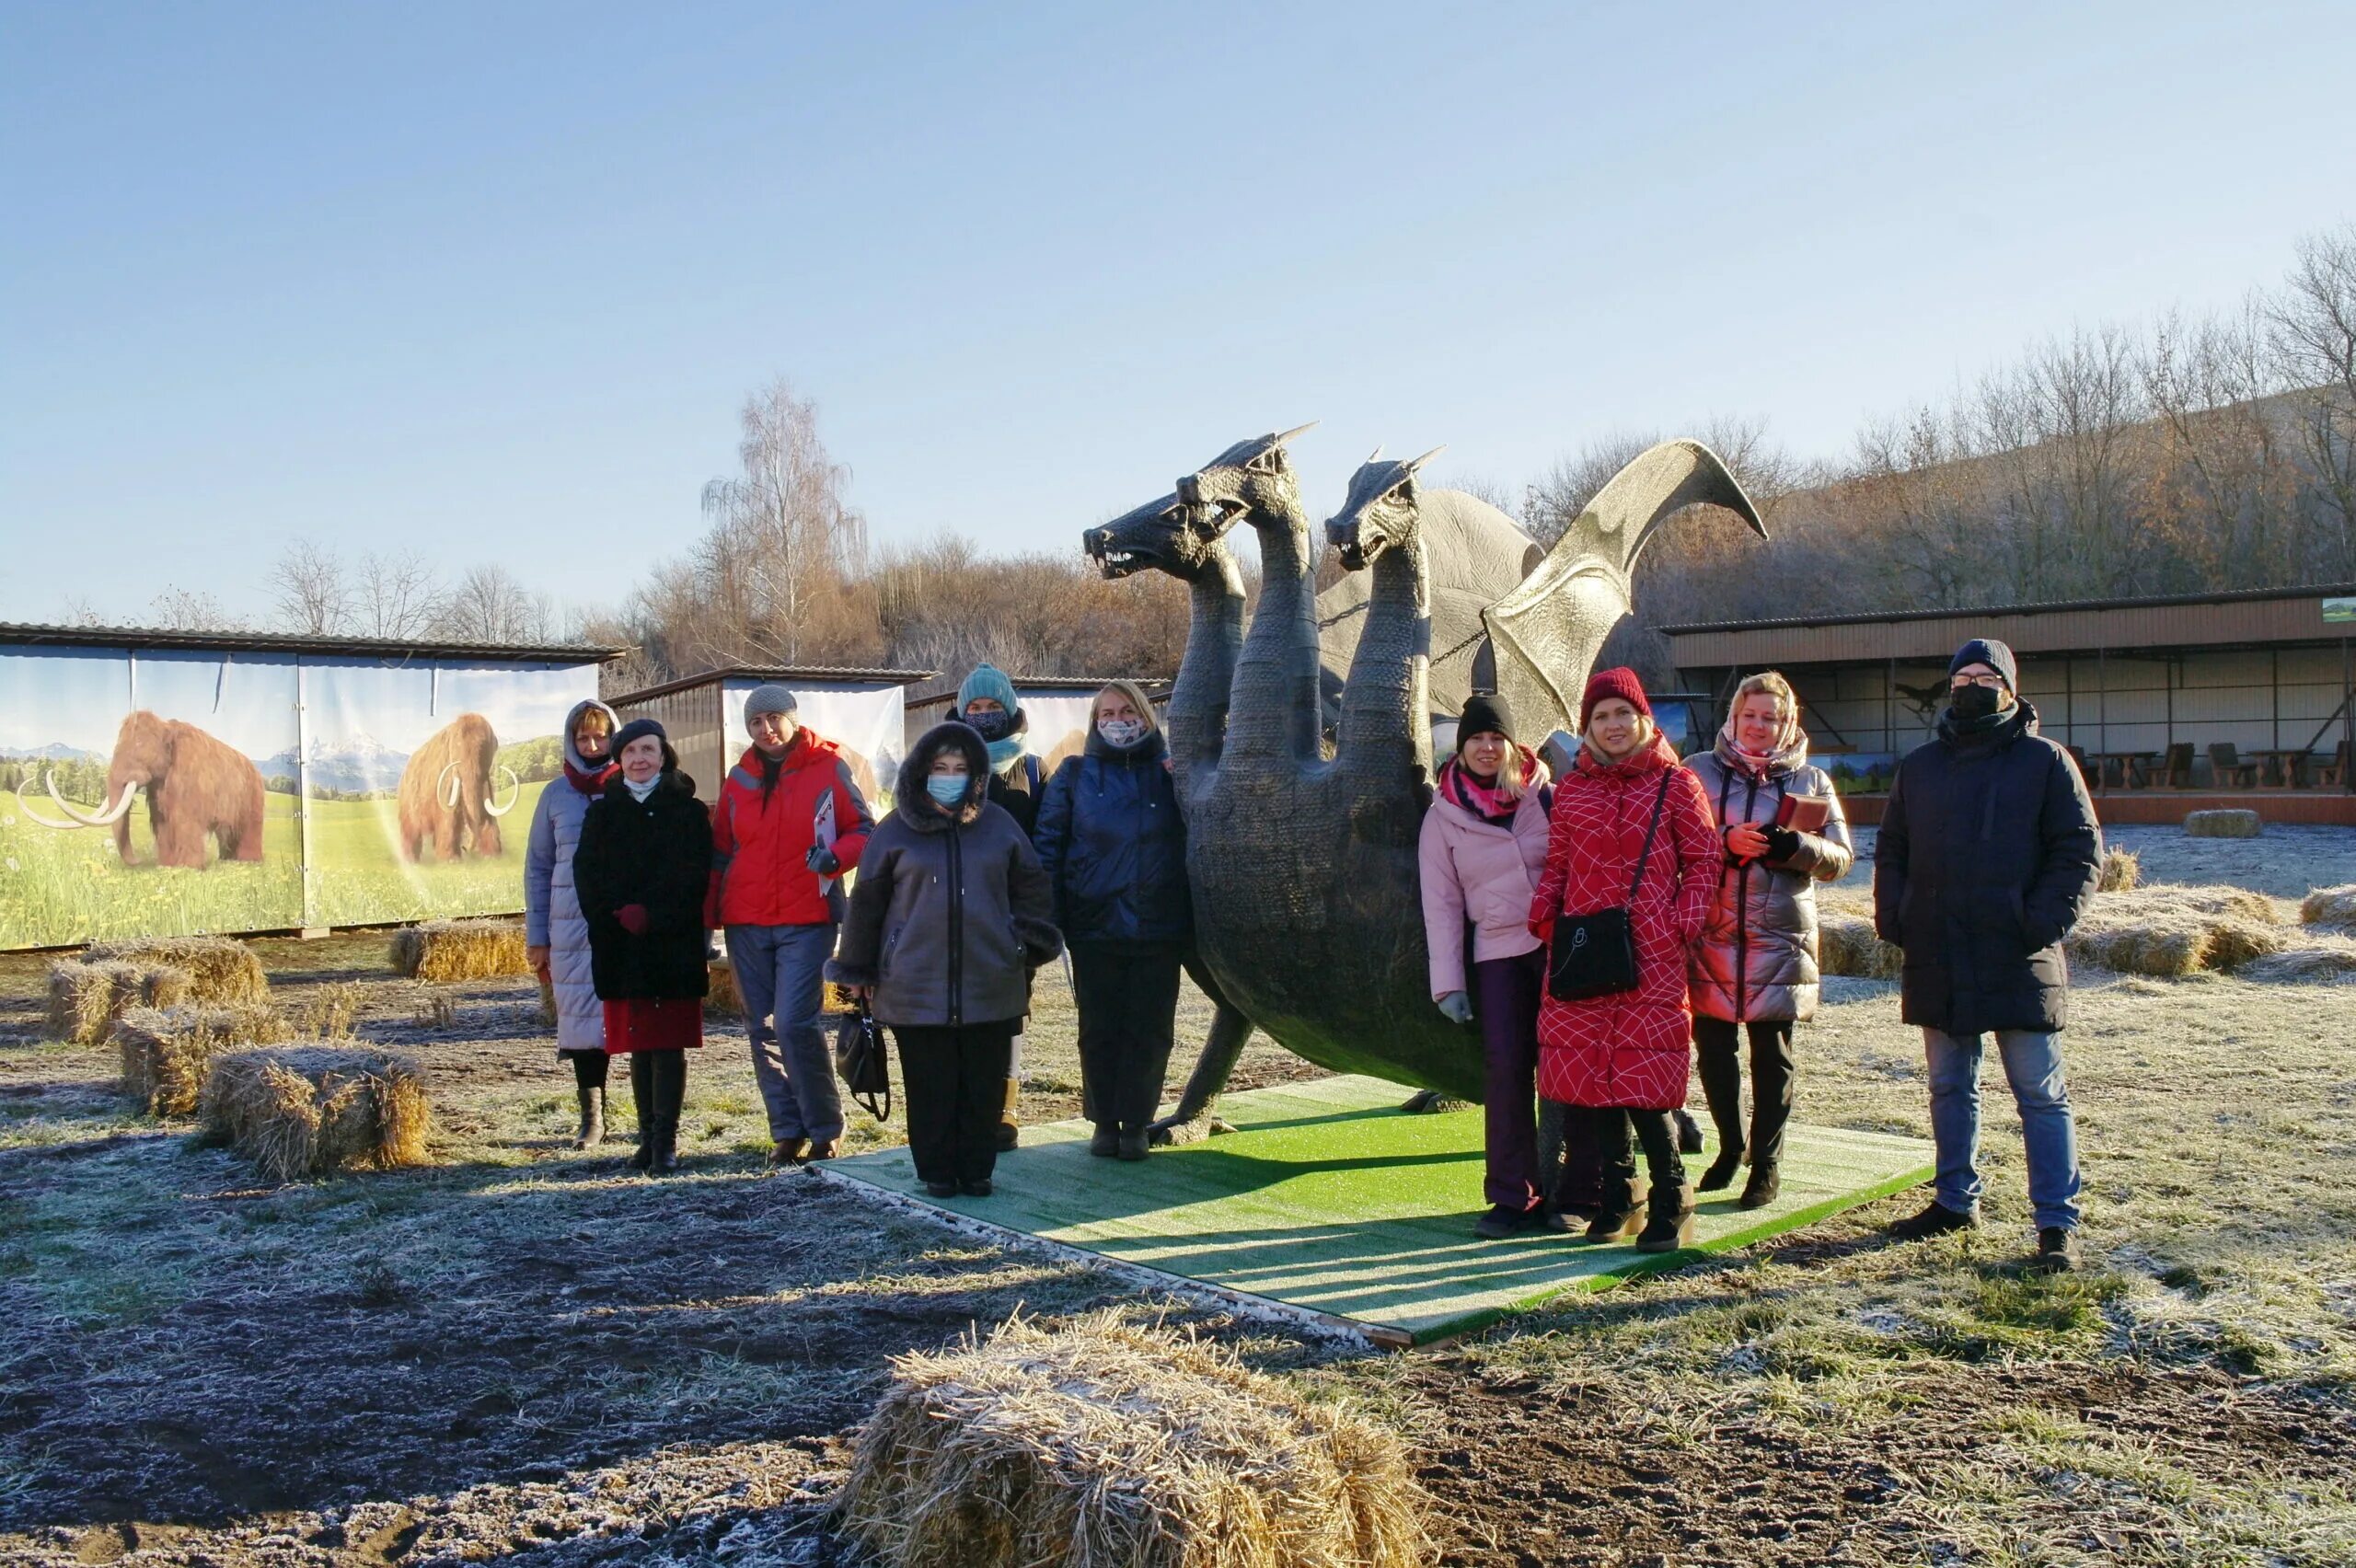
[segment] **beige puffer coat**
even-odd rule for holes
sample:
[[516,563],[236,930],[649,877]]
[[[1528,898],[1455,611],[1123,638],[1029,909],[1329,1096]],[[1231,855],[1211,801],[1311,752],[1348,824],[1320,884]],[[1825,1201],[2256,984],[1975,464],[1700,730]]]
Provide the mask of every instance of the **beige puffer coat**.
[[1722,732],[1715,750],[1687,762],[1701,781],[1720,833],[1738,822],[1772,825],[1786,794],[1830,797],[1830,814],[1820,834],[1798,834],[1798,847],[1785,859],[1723,865],[1701,937],[1689,950],[1689,985],[1694,1012],[1736,1022],[1773,1020],[1807,1020],[1817,1008],[1819,983],[1815,882],[1838,880],[1851,866],[1854,851],[1840,803],[1828,774],[1808,762],[1805,734],[1770,762],[1763,777],[1751,773]]

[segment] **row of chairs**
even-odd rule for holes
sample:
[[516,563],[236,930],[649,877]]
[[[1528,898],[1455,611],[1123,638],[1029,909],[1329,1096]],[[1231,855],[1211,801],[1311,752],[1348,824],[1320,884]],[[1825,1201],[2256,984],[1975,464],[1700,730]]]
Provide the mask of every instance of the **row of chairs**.
[[[2144,769],[2141,778],[2131,776],[2125,765],[2119,766],[2120,784],[2166,788],[2191,788],[2195,754],[2194,743],[2181,742],[2166,747],[2157,769]],[[2216,742],[2206,748],[2216,788],[2258,788],[2259,781],[2260,763],[2242,760],[2233,742]],[[2350,777],[2350,745],[2346,740],[2339,742],[2330,761],[2314,766],[2315,784],[2326,788],[2345,786]],[[2108,784],[2083,746],[2072,745],[2067,748],[2079,766],[2082,777],[2106,788]],[[2286,758],[2284,764],[2296,768],[2298,762]]]

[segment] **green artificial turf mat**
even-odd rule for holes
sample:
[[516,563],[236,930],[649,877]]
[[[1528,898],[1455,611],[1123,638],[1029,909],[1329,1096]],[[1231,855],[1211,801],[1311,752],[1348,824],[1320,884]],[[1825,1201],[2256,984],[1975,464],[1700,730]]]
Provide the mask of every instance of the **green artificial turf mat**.
[[[1629,1244],[1590,1247],[1558,1235],[1485,1242],[1470,1227],[1484,1210],[1481,1110],[1411,1115],[1398,1109],[1412,1090],[1369,1077],[1342,1077],[1230,1094],[1218,1107],[1236,1133],[1155,1153],[1141,1164],[1091,1157],[1085,1147],[1091,1126],[1079,1121],[1023,1128],[1022,1148],[999,1157],[990,1198],[924,1198],[905,1146],[829,1162],[828,1170],[949,1211],[1154,1270],[1428,1340],[1460,1332],[1567,1289],[1597,1289],[1692,1254],[1641,1255]],[[1788,1136],[1779,1201],[1763,1210],[1739,1210],[1734,1191],[1705,1195],[1697,1214],[1695,1251],[1718,1251],[1750,1243],[1927,1180],[1933,1168],[1927,1141],[1795,1124]]]

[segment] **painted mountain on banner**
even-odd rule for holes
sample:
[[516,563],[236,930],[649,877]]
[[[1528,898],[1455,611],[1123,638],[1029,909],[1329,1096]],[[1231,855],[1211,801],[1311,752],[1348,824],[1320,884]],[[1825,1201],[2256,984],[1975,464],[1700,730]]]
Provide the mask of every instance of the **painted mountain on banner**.
[[[309,779],[315,787],[346,791],[396,790],[410,754],[390,750],[364,732],[330,741],[325,737],[314,738],[308,747]],[[297,775],[297,755],[291,747],[256,764],[266,778],[292,778]]]

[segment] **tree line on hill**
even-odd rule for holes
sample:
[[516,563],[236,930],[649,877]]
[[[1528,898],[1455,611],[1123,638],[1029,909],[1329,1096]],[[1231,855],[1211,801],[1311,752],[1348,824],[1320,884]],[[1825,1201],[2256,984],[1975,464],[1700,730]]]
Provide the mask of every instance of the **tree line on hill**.
[[[1868,425],[1842,460],[1802,460],[1774,444],[1759,421],[1713,419],[1700,427],[1760,502],[1772,536],[1764,541],[1693,513],[1662,530],[1636,576],[1636,615],[1605,653],[1668,679],[1664,624],[1799,616],[1888,606],[1955,607],[2356,581],[2356,224],[2303,240],[2286,278],[2223,317],[2167,317],[2145,329],[2088,328],[2037,344],[1947,396]],[[877,549],[849,494],[849,472],[820,441],[816,406],[780,379],[755,395],[742,410],[739,474],[711,480],[701,495],[706,531],[683,556],[659,565],[619,605],[574,617],[567,634],[635,651],[606,678],[618,690],[726,665],[836,665],[961,671],[982,658],[1025,675],[1173,674],[1189,619],[1185,589],[1161,573],[1109,583],[1074,549],[1000,557],[957,535]],[[289,548],[273,573],[281,629],[538,642],[555,634],[548,602],[498,566],[479,568],[447,588],[416,558],[341,559],[306,541]],[[1596,439],[1520,488],[1474,487],[1542,540],[1553,540],[1618,467],[1668,431]],[[207,614],[206,595],[157,602],[173,625]]]

